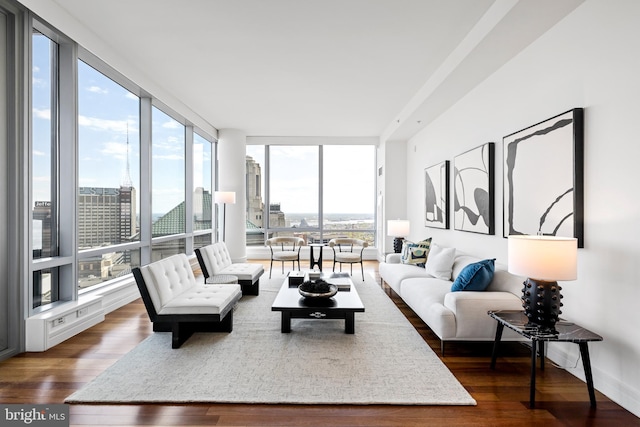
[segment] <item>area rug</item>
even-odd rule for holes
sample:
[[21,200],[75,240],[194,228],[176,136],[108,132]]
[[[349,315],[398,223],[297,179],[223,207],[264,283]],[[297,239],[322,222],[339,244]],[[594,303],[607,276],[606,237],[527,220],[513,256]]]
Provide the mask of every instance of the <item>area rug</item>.
[[244,296],[234,311],[234,328],[232,333],[196,333],[178,349],[171,349],[171,333],[154,333],[83,388],[67,398],[66,403],[142,403],[147,402],[184,403],[188,402],[229,403],[456,405],[476,405],[475,401],[430,348],[371,276],[364,283],[356,276],[353,280],[367,311],[355,314],[355,335],[344,334],[344,321],[293,319],[291,334],[280,333],[280,312],[271,312],[271,305],[285,277],[281,276],[270,280],[262,278],[259,296]]

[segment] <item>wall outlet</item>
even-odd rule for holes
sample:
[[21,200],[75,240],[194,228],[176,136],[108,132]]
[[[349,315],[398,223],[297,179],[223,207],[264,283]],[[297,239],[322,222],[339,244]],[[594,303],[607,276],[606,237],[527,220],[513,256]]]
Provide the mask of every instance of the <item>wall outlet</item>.
[[58,318],[53,321],[53,325],[56,326],[61,325],[65,323],[65,317],[62,317]]

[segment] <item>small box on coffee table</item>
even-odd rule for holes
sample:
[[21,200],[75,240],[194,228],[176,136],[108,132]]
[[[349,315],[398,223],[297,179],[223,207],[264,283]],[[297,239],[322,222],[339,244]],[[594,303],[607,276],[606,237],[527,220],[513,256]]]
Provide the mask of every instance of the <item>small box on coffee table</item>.
[[297,287],[303,283],[305,277],[305,273],[300,271],[291,271],[288,275],[288,279],[289,287]]

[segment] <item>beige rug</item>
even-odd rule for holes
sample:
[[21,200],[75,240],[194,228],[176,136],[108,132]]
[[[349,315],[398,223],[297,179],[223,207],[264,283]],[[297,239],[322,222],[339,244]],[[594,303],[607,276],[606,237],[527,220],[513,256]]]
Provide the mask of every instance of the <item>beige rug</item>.
[[365,307],[365,313],[356,313],[355,335],[344,334],[344,321],[293,319],[291,334],[280,333],[280,314],[269,309],[284,278],[263,278],[259,297],[244,296],[234,312],[234,329],[232,333],[196,333],[179,349],[171,349],[171,333],[155,333],[83,388],[67,398],[66,403],[206,402],[319,404],[476,405],[475,401],[450,372],[371,277],[365,282],[354,280]]

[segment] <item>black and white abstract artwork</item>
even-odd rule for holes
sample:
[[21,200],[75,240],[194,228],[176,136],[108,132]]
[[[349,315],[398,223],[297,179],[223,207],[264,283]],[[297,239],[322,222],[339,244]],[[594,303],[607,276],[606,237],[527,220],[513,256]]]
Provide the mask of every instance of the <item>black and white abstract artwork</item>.
[[449,161],[444,161],[435,165],[425,169],[425,226],[445,229],[449,229],[448,201],[449,187]]
[[494,197],[494,189],[495,175],[494,170],[495,144],[490,142],[463,153],[454,158],[454,229],[458,230],[492,235],[495,234]]
[[504,218],[504,237],[511,235],[546,235],[578,238],[578,247],[584,247],[583,192],[583,109],[576,108],[517,132],[503,137],[504,163]]

